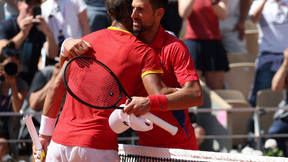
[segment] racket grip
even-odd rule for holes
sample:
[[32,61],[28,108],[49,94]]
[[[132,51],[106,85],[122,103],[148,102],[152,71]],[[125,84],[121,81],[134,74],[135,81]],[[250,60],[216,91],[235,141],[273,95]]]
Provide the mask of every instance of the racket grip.
[[156,116],[151,113],[147,112],[149,113],[144,114],[143,117],[144,117],[160,127],[172,134],[173,136],[177,133],[178,129],[178,128],[168,123],[160,118]]
[[38,162],[43,161],[43,160],[45,156],[44,150],[42,149],[42,145],[39,139],[38,134],[35,127],[33,122],[32,119],[31,115],[25,115],[24,114],[23,119],[28,129],[28,131],[34,144],[37,151],[37,155],[35,156],[40,155],[41,159],[35,159],[36,162]]

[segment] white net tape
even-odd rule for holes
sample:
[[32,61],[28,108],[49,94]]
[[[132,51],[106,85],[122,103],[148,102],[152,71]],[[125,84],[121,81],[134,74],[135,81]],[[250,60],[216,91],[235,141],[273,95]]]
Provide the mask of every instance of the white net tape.
[[197,151],[178,149],[160,148],[154,147],[150,147],[131,145],[127,145],[119,144],[119,154],[122,162],[132,162],[137,161],[146,162],[151,161],[155,162],[174,161],[180,162],[193,161],[211,161],[215,162],[219,161],[224,162],[288,162],[288,158],[276,157],[261,156],[241,154],[231,153],[210,152],[208,151]]

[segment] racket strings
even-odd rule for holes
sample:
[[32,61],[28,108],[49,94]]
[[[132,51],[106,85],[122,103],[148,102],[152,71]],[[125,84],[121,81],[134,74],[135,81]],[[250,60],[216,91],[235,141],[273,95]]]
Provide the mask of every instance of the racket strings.
[[119,101],[121,97],[121,93],[117,82],[114,78],[109,72],[109,71],[100,64],[94,60],[85,58],[76,59],[68,64],[66,68],[65,78],[68,86],[70,90],[74,95],[74,96],[90,105],[97,107],[108,107],[115,106]]

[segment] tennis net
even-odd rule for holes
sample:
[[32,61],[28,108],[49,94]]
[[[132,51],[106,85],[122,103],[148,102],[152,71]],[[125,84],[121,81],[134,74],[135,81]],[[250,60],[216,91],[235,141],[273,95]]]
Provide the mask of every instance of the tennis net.
[[210,152],[208,151],[196,151],[179,149],[161,148],[153,147],[139,146],[133,145],[119,144],[119,154],[121,162],[197,162],[208,162],[206,161],[213,162],[269,162],[288,162],[288,158],[276,157],[261,156],[241,154],[231,153]]

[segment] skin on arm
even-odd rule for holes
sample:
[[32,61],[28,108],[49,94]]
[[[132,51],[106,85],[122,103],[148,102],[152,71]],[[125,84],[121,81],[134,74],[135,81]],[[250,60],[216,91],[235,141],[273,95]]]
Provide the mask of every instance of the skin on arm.
[[238,23],[235,25],[234,30],[234,31],[238,31],[239,35],[238,33],[238,38],[239,40],[243,40],[244,39],[245,31],[245,24],[246,18],[248,14],[250,8],[251,2],[251,0],[241,0],[240,3],[240,17]]
[[46,40],[44,48],[45,48],[45,51],[47,51],[47,56],[52,59],[59,55],[58,54],[59,48],[56,42],[52,32],[49,27],[44,18],[40,15],[39,15],[34,19],[32,21],[33,23],[37,23],[37,29],[43,33],[46,37]]
[[[167,110],[178,110],[185,109],[189,107],[198,106],[202,104],[203,102],[203,98],[202,89],[200,84],[199,81],[190,81],[185,83],[180,90],[179,90],[172,88],[167,88],[163,82],[159,74],[150,74],[148,75],[147,75],[142,78],[145,88],[147,91],[149,95],[162,94],[168,94],[166,95],[167,101]],[[133,97],[132,101],[128,104],[128,102],[127,101],[126,106],[123,111],[128,113],[129,114],[133,113],[137,116],[138,116],[142,115],[150,111],[150,105],[149,98],[147,97]],[[158,86],[161,85],[163,86]]]
[[[225,20],[227,16],[228,12],[227,8],[228,2],[228,0],[223,0],[218,3],[219,4],[213,5],[213,7],[214,11],[217,16],[220,20]],[[211,4],[212,3],[216,0],[211,0]]]
[[44,103],[47,92],[50,86],[56,77],[59,72],[60,68],[60,64],[58,62],[54,67],[53,73],[50,79],[45,85],[45,86],[38,90],[34,92],[32,92],[29,98],[29,104],[32,109],[36,111],[38,111],[42,110]]
[[79,19],[82,30],[82,36],[84,36],[90,33],[91,31],[89,24],[89,21],[87,15],[87,11],[86,9],[79,14],[78,15],[78,19]]
[[10,76],[6,74],[4,74],[6,82],[7,82],[9,87],[10,87],[12,91],[11,95],[12,107],[14,112],[19,112],[21,108],[25,98],[28,92],[28,89],[24,90],[20,92],[19,92],[17,87],[16,76]]
[[285,87],[287,83],[286,81],[287,77],[288,69],[288,47],[284,52],[284,58],[282,63],[280,67],[277,71],[272,79],[272,83],[271,88],[273,91],[278,92],[282,91]]
[[[60,72],[59,72],[49,88],[47,92],[47,93],[44,104],[42,115],[46,116],[50,118],[57,118],[58,114],[60,111],[62,103],[62,101],[66,91],[64,84],[62,80],[62,73],[64,68],[61,68]],[[46,154],[47,152],[47,147],[49,144],[51,140],[51,136],[43,135],[44,134],[39,134],[39,138],[45,152]],[[36,154],[36,150],[34,146],[33,149],[33,153]]]
[[259,22],[260,18],[261,18],[263,9],[267,1],[268,0],[263,0],[259,6],[254,10],[251,16],[251,18],[252,22],[256,23]]
[[178,8],[179,16],[184,19],[188,18],[192,13],[193,7],[195,0],[178,0]]

